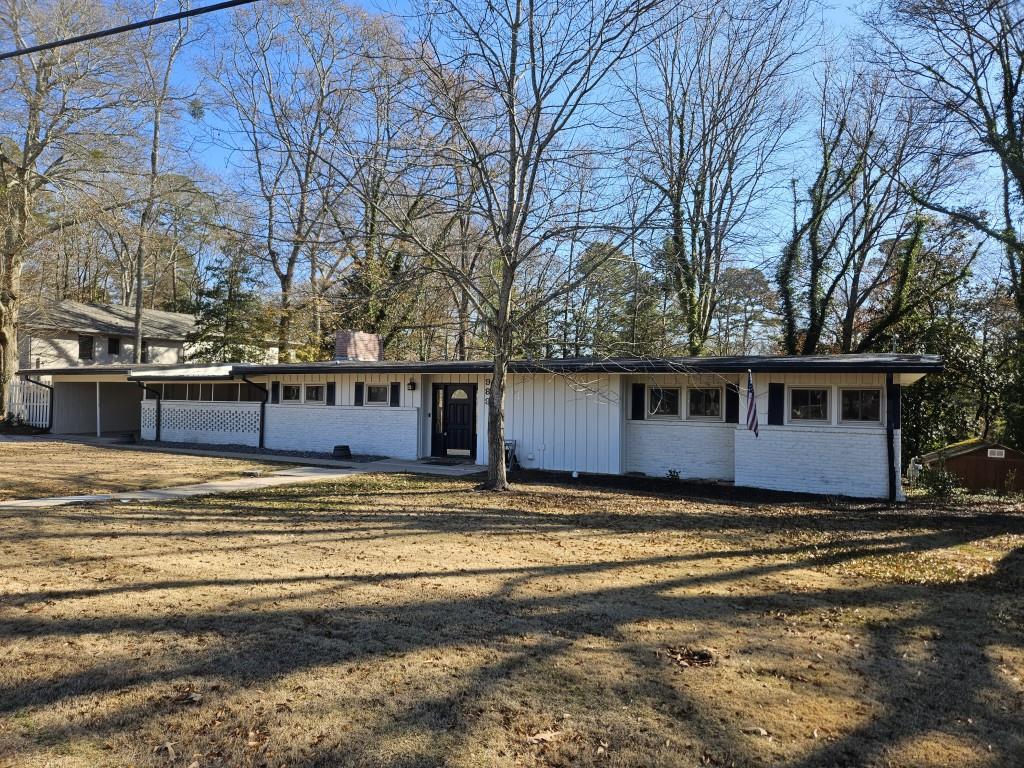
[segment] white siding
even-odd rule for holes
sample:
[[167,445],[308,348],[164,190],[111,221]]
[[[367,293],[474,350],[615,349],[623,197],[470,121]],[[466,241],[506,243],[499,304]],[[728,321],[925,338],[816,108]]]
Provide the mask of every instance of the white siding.
[[[23,336],[24,341],[19,341],[19,364],[23,368],[50,367],[65,367],[95,365],[104,365],[133,362],[134,338],[120,336],[120,352],[116,356],[108,353],[108,335],[86,334],[92,339],[93,357],[92,361],[79,359],[79,334],[54,334],[38,336]],[[183,362],[183,342],[156,340],[147,340],[149,362],[156,364],[171,364]]]
[[524,467],[548,470],[616,474],[621,472],[620,447],[622,418],[619,376],[578,374],[570,376],[544,374],[532,375],[510,375],[506,390],[506,438],[516,440],[518,459]]

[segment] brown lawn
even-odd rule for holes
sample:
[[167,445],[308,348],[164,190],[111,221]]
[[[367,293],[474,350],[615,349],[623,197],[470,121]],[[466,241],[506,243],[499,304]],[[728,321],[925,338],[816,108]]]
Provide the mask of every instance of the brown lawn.
[[1020,510],[849,507],[711,502],[605,490],[526,485],[510,496],[478,492],[466,481],[364,476],[345,481],[147,507],[64,508],[41,513],[2,512],[0,551],[0,765],[25,766],[746,766],[1020,766],[1024,747],[1024,518]]
[[29,441],[0,442],[0,501],[7,499],[104,493],[173,486],[240,476],[246,470],[268,467],[256,461],[244,461],[115,448],[41,439]]

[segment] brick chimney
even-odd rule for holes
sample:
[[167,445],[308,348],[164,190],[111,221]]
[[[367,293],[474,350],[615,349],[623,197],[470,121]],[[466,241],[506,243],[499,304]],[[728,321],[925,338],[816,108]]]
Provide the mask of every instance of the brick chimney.
[[377,361],[383,359],[383,343],[379,335],[365,332],[343,329],[336,332],[335,360]]

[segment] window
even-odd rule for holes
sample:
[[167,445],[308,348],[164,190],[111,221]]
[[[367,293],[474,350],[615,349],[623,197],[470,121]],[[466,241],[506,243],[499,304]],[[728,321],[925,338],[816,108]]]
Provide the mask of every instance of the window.
[[226,384],[220,383],[216,383],[212,385],[212,400],[219,402],[232,402],[240,400],[239,395],[240,385],[235,383],[230,383]]
[[368,405],[386,405],[389,401],[388,385],[384,384],[369,384],[366,388],[366,401]]
[[282,385],[282,402],[289,402],[296,403],[301,402],[302,387],[300,385],[288,384]]
[[648,411],[651,416],[660,417],[678,417],[680,413],[680,390],[676,388],[649,387],[648,402]]
[[317,384],[315,385],[305,385],[305,402],[308,403],[320,404],[324,402],[325,398],[325,387],[321,384]]
[[108,355],[116,357],[120,355],[121,343],[120,337],[108,337]]
[[143,339],[142,343],[141,356],[141,363],[150,363],[150,355],[149,344],[148,340]]
[[722,390],[716,386],[710,388],[692,388],[688,390],[688,417],[696,419],[722,419]]
[[78,347],[79,345],[78,356],[79,360],[91,361],[94,359],[93,340],[91,336],[86,336],[82,335],[78,337]]
[[881,391],[877,389],[843,389],[841,393],[841,410],[840,417],[842,422],[860,422],[881,423]]
[[790,390],[790,421],[829,421],[828,407],[829,392],[827,388],[801,388]]
[[185,383],[164,383],[163,398],[166,400],[188,400],[188,385]]

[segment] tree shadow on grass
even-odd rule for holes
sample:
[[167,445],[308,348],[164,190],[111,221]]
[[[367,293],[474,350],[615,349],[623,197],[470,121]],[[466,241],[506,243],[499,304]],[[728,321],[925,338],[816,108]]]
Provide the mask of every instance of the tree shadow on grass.
[[[6,682],[0,689],[0,715],[10,716],[131,690],[149,690],[197,680],[217,680],[229,693],[267,688],[300,673],[325,674],[343,664],[372,668],[419,653],[501,648],[494,658],[473,656],[475,665],[451,684],[386,706],[360,726],[360,738],[328,737],[295,749],[286,763],[293,766],[371,765],[428,766],[466,759],[487,737],[482,713],[516,698],[536,696],[537,709],[558,709],[543,697],[571,705],[573,685],[603,705],[639,699],[701,740],[700,754],[683,755],[676,744],[661,744],[666,726],[633,732],[634,764],[686,765],[691,758],[712,764],[817,766],[883,764],[899,746],[940,732],[988,751],[979,762],[1012,765],[1024,749],[1020,692],[1009,683],[991,649],[1021,646],[1020,601],[1024,555],[1019,551],[1001,561],[992,575],[948,587],[862,583],[825,588],[790,589],[765,579],[808,568],[826,568],[881,554],[922,553],[1022,530],[1018,518],[951,519],[945,516],[818,513],[808,509],[770,520],[743,505],[718,513],[618,515],[601,512],[538,513],[513,507],[482,511],[463,498],[455,507],[408,510],[402,504],[373,513],[301,511],[319,498],[306,491],[284,497],[300,510],[287,517],[302,529],[279,526],[285,516],[275,507],[253,510],[210,500],[202,514],[155,507],[158,518],[184,526],[165,535],[196,537],[201,544],[231,536],[296,534],[301,541],[334,540],[373,528],[372,539],[457,533],[516,537],[551,531],[625,535],[665,531],[706,536],[728,546],[698,552],[506,567],[382,570],[358,574],[275,577],[245,574],[213,579],[175,577],[83,588],[46,587],[19,594],[15,608],[0,614],[0,640],[19,643],[42,637],[51,646],[95,637],[217,638],[181,654],[171,641],[157,658],[105,658],[78,669]],[[650,644],[629,640],[629,628],[641,621],[715,626],[718,633],[745,630],[769,612],[797,614],[832,608],[886,610],[894,616],[868,625],[857,668],[875,708],[847,731],[773,762],[727,713],[727,695],[719,705],[673,686]],[[228,588],[253,591],[253,597],[224,609],[185,610],[175,615],[108,615],[79,613],[71,601],[107,596]],[[53,743],[86,735],[105,737],[176,721],[175,705],[158,696],[143,703],[115,704],[102,713],[35,730],[36,743]],[[489,587],[480,594],[430,597],[421,593],[377,604],[347,603],[338,588],[464,579],[479,576]],[[562,678],[565,690],[553,690],[548,679],[579,643],[612,644],[630,672],[620,680]],[[507,758],[589,765],[599,745],[590,743],[532,744],[521,734]],[[752,541],[778,530],[844,534],[833,540],[798,543],[765,542],[736,548],[722,533]],[[240,742],[218,765],[270,764],[270,758]],[[11,542],[24,545],[52,540],[49,532],[34,527],[14,534]],[[925,633],[932,637],[929,654],[904,657],[906,641]],[[93,526],[96,516],[79,510],[60,513],[65,526]],[[213,750],[203,732],[176,735],[197,750]],[[687,563],[721,562],[713,572],[690,575],[679,571]],[[53,602],[61,615],[25,612],[25,605]],[[636,568],[652,574],[640,583],[614,580]],[[256,590],[287,585],[298,590],[269,599]],[[753,581],[763,586],[750,594],[717,591]],[[315,609],[303,603],[308,597],[334,594],[334,601]],[[551,594],[529,589],[548,583],[573,586]],[[587,581],[596,574],[612,580],[601,587]],[[203,532],[211,521],[233,527]],[[86,541],[96,532],[69,533]],[[517,717],[531,714],[520,702]],[[601,711],[589,715],[600,725]]]

